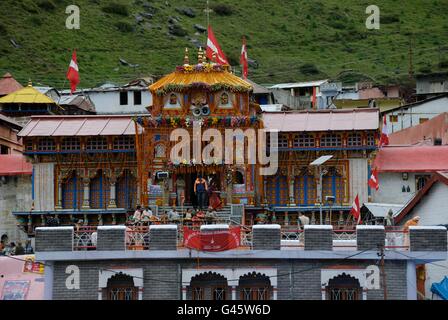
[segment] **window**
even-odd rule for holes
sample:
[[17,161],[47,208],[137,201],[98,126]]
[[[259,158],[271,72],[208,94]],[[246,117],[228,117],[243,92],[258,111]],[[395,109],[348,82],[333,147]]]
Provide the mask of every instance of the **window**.
[[42,138],[44,139],[40,139],[38,143],[38,151],[52,151],[56,150],[56,146],[53,139],[49,138]]
[[321,137],[321,147],[338,147],[342,145],[341,138],[341,136],[336,134],[326,134]]
[[128,150],[135,149],[135,142],[134,137],[126,136],[119,136],[121,137],[116,137],[114,140],[114,144],[113,148],[117,150]]
[[4,145],[0,145],[0,154],[9,154],[9,150],[10,148],[8,146]]
[[207,272],[195,276],[191,279],[190,286],[191,299],[196,300],[226,300],[228,287],[227,280],[224,276],[213,272]]
[[129,209],[136,207],[136,196],[137,192],[136,188],[137,184],[136,180],[129,170],[124,170],[123,174],[118,178],[116,185],[116,202],[118,208],[122,208]]
[[316,182],[314,176],[308,175],[308,173],[303,174],[305,175],[296,176],[294,180],[294,191],[296,204],[301,205],[313,205],[316,201]]
[[226,300],[226,288],[224,287],[215,287],[213,290],[213,300]]
[[120,105],[128,105],[128,93],[127,91],[124,91],[120,92]]
[[82,205],[83,197],[83,191],[84,189],[82,179],[77,175],[75,170],[62,184],[62,207],[65,209],[81,209]]
[[138,289],[139,288],[135,287],[133,278],[120,272],[112,277],[108,280],[106,290],[105,288],[106,294],[106,300],[138,300]]
[[293,146],[296,147],[314,147],[315,145],[315,140],[313,136],[309,134],[304,133],[304,134],[295,135],[294,137]]
[[102,170],[99,170],[96,177],[90,180],[90,207],[93,209],[106,209],[109,204],[110,196],[110,185],[109,180]]
[[429,180],[430,176],[426,175],[418,175],[415,177],[416,183],[416,191],[418,191],[422,189],[425,185],[428,180]]
[[326,288],[326,300],[361,300],[361,288],[359,282],[356,278],[350,276],[345,274],[343,274],[338,276],[332,279],[328,282],[328,286]]
[[375,135],[373,134],[368,134],[367,137],[367,145],[370,146],[374,146],[376,145],[375,140]]
[[67,137],[69,138],[64,138],[61,145],[61,150],[63,151],[67,151],[80,150],[80,142],[79,138],[71,137]]
[[254,272],[240,277],[239,284],[240,300],[270,300],[272,293],[273,289],[271,285],[270,279],[265,275]]
[[108,149],[107,142],[106,138],[102,137],[96,137],[88,139],[86,147],[87,150],[106,150]]
[[279,135],[278,140],[278,148],[287,148],[288,146],[288,136],[286,135]]
[[397,123],[398,121],[398,115],[390,115],[389,117],[389,121],[392,123]]
[[141,91],[134,91],[134,105],[141,105],[142,103],[142,95]]
[[419,121],[420,125],[421,124],[429,120],[429,118],[420,118]]
[[362,146],[362,138],[361,134],[357,133],[353,133],[349,135],[347,141],[348,146]]
[[205,300],[204,293],[204,288],[198,287],[196,287],[192,289],[192,300]]
[[25,151],[33,151],[33,144],[32,140],[26,140],[25,147]]

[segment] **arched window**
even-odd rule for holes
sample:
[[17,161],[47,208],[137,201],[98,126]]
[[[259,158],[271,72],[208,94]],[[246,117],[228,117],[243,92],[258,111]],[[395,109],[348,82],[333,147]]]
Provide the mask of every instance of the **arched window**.
[[305,133],[303,133],[294,136],[293,145],[295,147],[314,147],[315,145],[315,140],[313,135]]
[[347,145],[350,146],[362,146],[362,135],[359,133],[352,133],[348,135],[347,141]]
[[344,273],[328,281],[328,285],[326,288],[326,300],[361,300],[362,289],[360,285],[359,280]]
[[302,175],[295,177],[294,190],[295,196],[295,200],[297,205],[313,205],[316,201],[316,184],[314,176],[308,174],[307,172]]
[[71,175],[62,183],[62,207],[65,209],[75,209],[79,210],[82,206],[83,196],[83,189],[84,191],[83,185],[82,178],[78,176],[74,170]]
[[342,176],[338,174],[335,168],[330,168],[329,172],[323,177],[322,184],[322,200],[325,201],[325,196],[335,196],[335,204],[342,204],[344,196],[344,184]]
[[40,140],[39,138],[37,149],[38,147],[38,151],[54,151],[56,150],[56,146],[53,138],[41,138]]
[[321,147],[340,147],[342,144],[342,140],[340,135],[338,134],[332,134],[328,133],[330,134],[324,134],[321,138]]
[[272,294],[272,288],[271,283],[269,277],[266,276],[259,273],[254,272],[240,277],[239,282],[238,290],[240,295],[240,300],[271,300]]
[[289,203],[288,198],[288,188],[287,179],[285,175],[280,175],[278,174],[273,176],[269,176],[266,181],[267,200],[270,205],[286,205]]
[[107,284],[107,288],[103,289],[104,293],[103,294],[106,300],[138,300],[138,288],[135,286],[133,278],[131,276],[124,274],[120,272],[114,275],[108,279]]
[[92,137],[87,140],[86,149],[89,150],[106,150],[108,149],[107,140],[105,137]]
[[75,137],[67,137],[62,140],[61,146],[61,150],[64,151],[71,151],[80,150],[80,142],[79,138]]
[[223,276],[219,274],[212,272],[207,272],[196,276],[191,279],[189,290],[191,295],[191,300],[227,300],[229,299],[227,279]]
[[130,150],[135,149],[135,141],[134,137],[130,136],[119,136],[121,137],[116,137],[114,140],[113,149],[118,150]]
[[137,182],[135,177],[131,174],[129,170],[125,170],[122,175],[118,178],[116,186],[117,202],[117,208],[123,208],[128,209],[136,207],[136,196]]
[[110,185],[109,180],[103,172],[102,170],[99,170],[95,178],[90,180],[90,207],[93,209],[106,209],[110,199]]
[[234,183],[237,184],[245,184],[244,174],[241,171],[237,170],[235,172],[234,179]]

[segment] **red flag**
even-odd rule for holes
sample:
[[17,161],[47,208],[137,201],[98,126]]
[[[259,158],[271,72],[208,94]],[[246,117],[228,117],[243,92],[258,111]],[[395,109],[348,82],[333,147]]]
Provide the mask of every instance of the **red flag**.
[[352,205],[352,207],[350,213],[356,220],[358,225],[359,224],[361,223],[361,215],[360,211],[359,198],[357,194],[356,197]]
[[371,173],[370,180],[369,178],[368,184],[370,187],[376,190],[379,190],[379,183],[377,170],[378,169],[374,168]]
[[389,144],[389,139],[388,135],[389,133],[387,125],[386,116],[383,116],[383,120],[382,131],[379,143],[379,147],[381,147]]
[[212,30],[211,26],[208,26],[208,37],[207,42],[206,55],[209,60],[213,61],[213,55],[215,52],[217,63],[222,64],[229,64],[227,59],[224,53],[218,43],[216,39]]
[[70,82],[71,89],[71,93],[72,93],[77,90],[76,89],[76,88],[80,81],[78,65],[77,63],[76,50],[74,50],[72,56],[72,57],[66,77]]
[[247,79],[248,73],[248,60],[246,43],[246,39],[247,38],[243,37],[243,41],[241,55],[240,62],[243,67],[243,72],[242,72],[244,80],[245,79]]

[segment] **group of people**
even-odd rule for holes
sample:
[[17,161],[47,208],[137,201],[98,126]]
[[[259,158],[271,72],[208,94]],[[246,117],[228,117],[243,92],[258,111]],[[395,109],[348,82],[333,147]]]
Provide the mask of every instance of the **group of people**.
[[[197,198],[197,205],[199,210],[204,210],[202,209],[208,208],[213,210],[217,210],[222,208],[222,202],[220,197],[218,188],[216,182],[212,180],[210,186],[205,178],[203,178],[202,174],[198,174],[197,178],[194,184],[194,192]],[[208,199],[208,206],[207,203],[207,197]]]
[[11,242],[7,244],[0,242],[0,255],[7,256],[17,255],[32,254],[34,253],[34,250],[31,244],[31,240],[27,240],[25,246],[23,246],[21,242],[17,242],[17,245],[15,242]]

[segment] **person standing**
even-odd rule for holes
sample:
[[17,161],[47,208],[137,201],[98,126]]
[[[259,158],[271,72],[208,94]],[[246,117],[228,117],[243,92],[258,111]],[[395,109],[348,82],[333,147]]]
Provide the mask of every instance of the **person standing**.
[[15,250],[14,254],[17,255],[23,255],[25,254],[25,250],[24,247],[23,247],[21,242],[18,242],[16,247]]
[[207,181],[203,178],[201,174],[198,174],[198,176],[194,184],[194,191],[197,197],[198,205],[199,209],[201,210],[206,206],[205,203],[206,192],[208,191]]
[[387,214],[386,218],[385,219],[386,239],[386,245],[389,246],[395,246],[395,234],[392,229],[393,229],[394,223],[393,213],[392,209],[390,209]]
[[409,220],[405,223],[403,231],[405,236],[404,246],[406,247],[410,245],[409,231],[409,227],[413,226],[417,226],[419,222],[420,218],[419,216],[415,216],[415,217]]
[[300,229],[302,229],[303,230],[305,225],[309,225],[310,224],[310,220],[309,217],[308,217],[302,212],[300,212],[298,222],[299,220],[299,225]]

